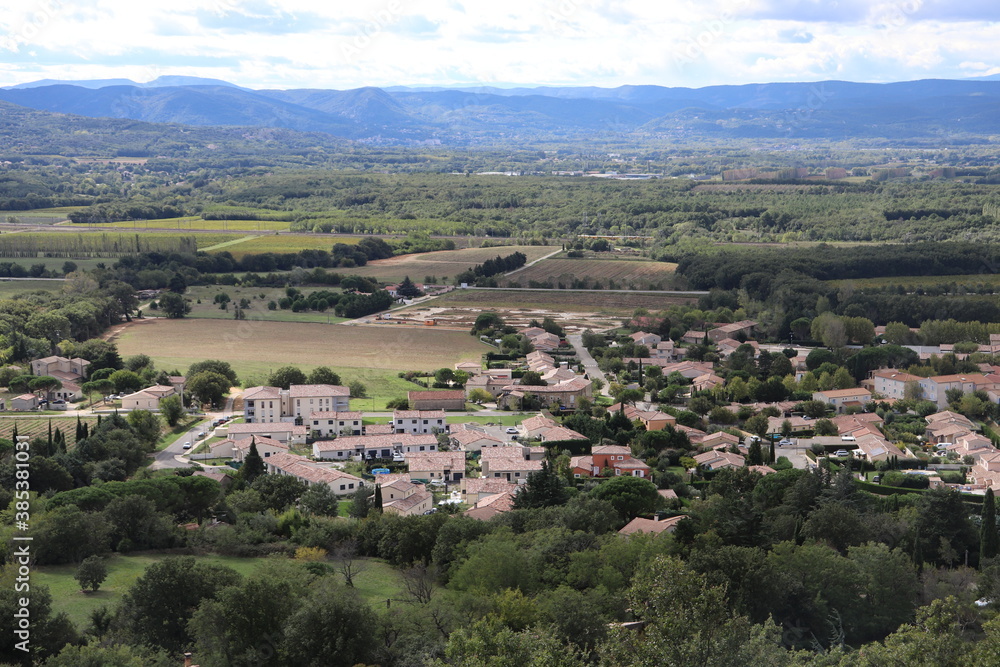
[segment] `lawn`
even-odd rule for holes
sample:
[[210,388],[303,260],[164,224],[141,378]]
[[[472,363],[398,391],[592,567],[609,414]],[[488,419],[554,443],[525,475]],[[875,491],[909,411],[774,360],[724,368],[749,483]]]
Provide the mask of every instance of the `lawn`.
[[517,251],[526,254],[528,263],[559,249],[559,246],[505,246],[490,248],[473,248],[404,255],[386,259],[371,261],[364,266],[342,271],[352,274],[376,278],[384,282],[399,282],[407,275],[415,282],[425,282],[425,277],[434,277],[437,284],[450,283],[454,276],[487,260],[500,256],[507,256]]
[[[123,556],[115,555],[108,559],[108,577],[97,592],[88,594],[81,592],[74,577],[76,565],[42,566],[34,568],[31,575],[33,584],[47,586],[51,594],[53,613],[66,612],[79,630],[84,629],[88,625],[90,612],[103,606],[114,606],[131,585],[141,576],[146,567],[167,557],[162,555]],[[370,559],[364,559],[363,569],[354,581],[355,589],[371,605],[384,605],[386,598],[401,598],[402,587],[395,569],[381,561]],[[268,558],[242,558],[213,555],[204,555],[196,557],[202,561],[232,568],[244,576],[251,575]]]
[[384,408],[386,400],[404,397],[415,385],[396,376],[400,370],[433,370],[467,360],[477,361],[489,348],[465,332],[416,327],[393,328],[259,321],[232,321],[204,319],[156,320],[141,321],[123,328],[117,342],[122,357],[143,353],[151,356],[158,367],[185,370],[194,362],[206,359],[220,359],[230,363],[243,382],[262,383],[270,372],[282,366],[295,365],[307,372],[318,366],[329,366],[339,373],[344,384],[358,379],[367,386],[368,398],[355,400],[355,409],[374,410]]
[[603,287],[611,289],[674,289],[676,264],[645,260],[599,259],[564,259],[550,258],[541,261],[534,265],[517,271],[502,280],[503,285],[517,284],[522,287],[531,287],[533,282],[539,286],[550,286],[556,288],[569,288],[575,283],[588,288],[596,283]]

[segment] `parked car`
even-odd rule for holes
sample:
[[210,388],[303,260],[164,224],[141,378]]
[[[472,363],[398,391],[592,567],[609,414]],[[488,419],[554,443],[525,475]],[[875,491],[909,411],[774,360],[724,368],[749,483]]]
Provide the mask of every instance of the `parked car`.
[[514,427],[508,427],[505,429],[505,433],[510,434],[516,434],[518,433],[518,429]]
[[793,444],[791,440],[787,439],[783,439],[778,442],[779,447],[780,446],[790,446]]
[[834,456],[839,457],[845,457],[849,456],[849,452],[846,450],[842,449],[835,451]]

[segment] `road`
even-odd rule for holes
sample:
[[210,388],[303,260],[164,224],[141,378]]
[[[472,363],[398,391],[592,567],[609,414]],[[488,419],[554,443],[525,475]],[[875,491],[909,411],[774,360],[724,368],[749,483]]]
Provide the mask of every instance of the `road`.
[[191,442],[193,451],[201,440],[197,436],[202,432],[209,433],[211,422],[218,418],[231,414],[232,402],[227,402],[228,411],[206,413],[203,419],[186,433],[162,450],[153,455],[153,462],[149,465],[149,469],[154,470],[173,468],[186,468],[192,463],[186,456],[187,452],[182,446],[187,442]]
[[608,392],[608,383],[603,371],[600,370],[596,362],[589,352],[584,346],[582,340],[582,334],[567,334],[567,341],[574,347],[587,375],[591,380],[600,379],[603,385],[599,393],[605,396],[611,396]]

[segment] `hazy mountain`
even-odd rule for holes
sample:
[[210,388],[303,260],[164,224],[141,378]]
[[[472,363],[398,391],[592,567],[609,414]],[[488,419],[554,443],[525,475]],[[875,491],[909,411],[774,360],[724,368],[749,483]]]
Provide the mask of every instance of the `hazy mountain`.
[[95,89],[111,86],[132,86],[144,88],[171,86],[200,85],[212,85],[242,88],[231,83],[217,79],[187,76],[165,75],[144,83],[140,83],[127,79],[62,80],[46,79],[9,86],[4,88],[13,89],[34,88],[53,85],[69,85]]
[[464,88],[368,87],[351,90],[300,89],[290,90],[247,90],[224,82],[186,77],[162,77],[146,84],[104,85],[99,81],[66,83],[44,82],[0,90],[0,99],[36,109],[95,117],[125,118],[201,126],[252,126],[323,132],[354,139],[394,142],[437,140],[454,144],[541,139],[605,139],[652,133],[691,137],[824,137],[835,139],[858,137],[937,137],[1000,133],[1000,77],[959,80],[927,80],[881,84],[835,81],[685,88],[654,86],[535,88],[470,87]]

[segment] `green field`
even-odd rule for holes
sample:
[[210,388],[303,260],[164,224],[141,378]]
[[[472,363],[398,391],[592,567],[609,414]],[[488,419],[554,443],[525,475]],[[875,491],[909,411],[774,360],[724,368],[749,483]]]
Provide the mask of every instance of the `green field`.
[[[232,254],[234,258],[239,259],[248,254],[275,253],[295,253],[300,251],[317,249],[330,250],[335,243],[357,244],[361,237],[331,236],[320,234],[275,234],[246,237],[244,241],[221,248],[211,249],[212,252],[226,251]],[[348,273],[357,273],[352,268]]]
[[43,225],[56,224],[60,222],[68,220],[68,214],[86,207],[78,206],[67,206],[19,211],[13,210],[7,211],[3,211],[0,217],[0,222],[5,222],[38,225]]
[[358,379],[368,388],[368,398],[354,399],[355,409],[374,410],[384,408],[386,401],[403,397],[414,385],[396,376],[400,370],[433,370],[467,360],[477,361],[489,348],[464,332],[418,327],[397,328],[258,321],[244,321],[201,319],[151,319],[137,322],[123,329],[117,341],[120,354],[125,357],[141,353],[150,355],[158,367],[185,371],[194,362],[206,359],[221,359],[230,363],[243,382],[262,382],[271,371],[286,365],[295,365],[307,372],[318,366],[329,366],[341,375],[343,384]]
[[[284,288],[260,288],[212,285],[190,287],[184,295],[191,300],[192,311],[186,316],[192,318],[234,320],[235,306],[243,298],[250,299],[250,308],[245,310],[247,318],[278,322],[335,323],[346,321],[346,319],[335,316],[332,309],[325,312],[296,312],[281,309],[269,310],[268,303],[272,300],[276,302],[286,295]],[[222,310],[214,301],[215,296],[224,292],[232,299],[227,310]],[[299,288],[305,295],[318,290],[340,291],[336,288],[326,287]]]
[[838,287],[873,288],[902,286],[907,292],[922,288],[925,289],[938,286],[945,286],[953,284],[970,287],[986,286],[992,288],[1000,288],[1000,274],[992,273],[983,273],[979,274],[951,275],[927,276],[907,276],[836,280],[827,282]]
[[[60,291],[64,283],[60,280],[18,280],[4,279],[0,278],[0,298],[8,298],[16,294],[36,291],[40,290],[47,291]],[[62,262],[66,260],[60,260],[60,267]]]
[[[56,428],[61,429],[65,437],[68,446],[75,445],[75,440],[77,417],[43,416],[9,416],[0,416],[0,438],[12,439],[15,423],[19,436],[40,437],[47,437],[50,422],[54,432]],[[80,417],[82,422],[88,423],[91,429],[96,425],[97,417]]]
[[186,217],[133,221],[123,221],[111,223],[103,223],[94,226],[102,228],[121,228],[140,231],[149,230],[175,229],[181,231],[193,230],[228,231],[253,231],[262,232],[285,231],[289,229],[289,223],[276,221],[238,220],[205,220],[198,216],[184,216]]
[[[108,559],[108,578],[96,593],[82,593],[74,577],[76,565],[45,566],[37,567],[32,571],[32,584],[48,586],[52,598],[53,613],[66,612],[73,623],[82,631],[86,626],[91,612],[103,606],[113,607],[127,590],[142,574],[146,567],[167,557],[162,555],[124,556],[115,555]],[[401,597],[401,585],[397,571],[380,560],[364,559],[363,569],[354,581],[355,588],[365,600],[374,605],[384,603],[385,599]],[[252,575],[268,558],[242,558],[213,555],[197,556],[202,561],[232,568],[245,576]]]

